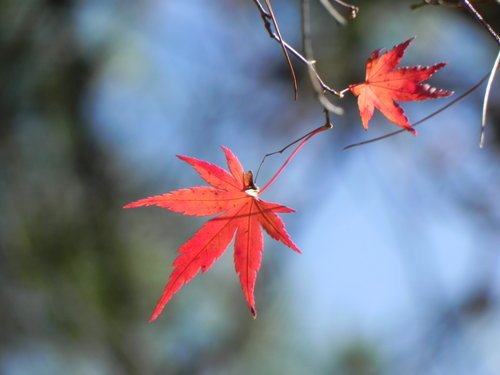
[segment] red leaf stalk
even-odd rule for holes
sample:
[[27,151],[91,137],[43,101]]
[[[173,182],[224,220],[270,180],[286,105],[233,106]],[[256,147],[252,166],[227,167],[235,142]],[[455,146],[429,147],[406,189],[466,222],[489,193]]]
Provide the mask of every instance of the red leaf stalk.
[[281,174],[288,165],[305,144],[308,140],[317,134],[324,131],[331,129],[332,125],[328,123],[312,131],[306,135],[289,156],[284,163],[276,173],[268,182],[261,190],[260,188],[259,194],[261,194],[271,186],[274,182]]

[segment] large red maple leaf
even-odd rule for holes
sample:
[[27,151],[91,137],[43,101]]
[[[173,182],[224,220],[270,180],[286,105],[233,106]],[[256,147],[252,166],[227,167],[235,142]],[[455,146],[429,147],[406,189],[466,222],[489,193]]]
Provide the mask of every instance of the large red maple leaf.
[[431,77],[435,72],[444,67],[446,63],[439,63],[429,67],[416,66],[396,68],[404,54],[406,49],[415,38],[411,38],[380,55],[380,49],[373,52],[367,62],[365,82],[348,86],[348,88],[354,95],[358,96],[358,104],[363,126],[366,130],[375,108],[379,109],[390,121],[416,135],[416,132],[409,122],[402,108],[394,102],[415,101],[451,96],[453,92],[432,87],[429,84],[420,84]]
[[283,222],[277,213],[289,213],[295,211],[280,204],[263,201],[259,196],[259,189],[254,185],[251,171],[245,172],[237,158],[228,148],[222,147],[227,160],[229,172],[209,162],[185,156],[177,157],[191,165],[210,186],[194,187],[175,191],[143,199],[126,205],[125,208],[155,205],[173,211],[194,216],[204,216],[220,214],[207,222],[185,243],[178,250],[179,255],[173,264],[173,271],[149,321],[156,319],[173,296],[178,291],[201,271],[205,273],[224,252],[234,237],[234,262],[245,298],[253,316],[256,317],[254,290],[258,272],[261,265],[263,246],[262,228],[274,239],[281,242],[300,254],[298,247],[294,244],[286,230]]

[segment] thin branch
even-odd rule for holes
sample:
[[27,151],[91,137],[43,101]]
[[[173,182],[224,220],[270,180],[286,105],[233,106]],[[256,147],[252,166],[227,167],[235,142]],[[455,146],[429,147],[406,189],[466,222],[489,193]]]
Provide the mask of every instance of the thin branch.
[[[457,97],[453,100],[444,106],[421,119],[414,123],[412,126],[415,127],[447,109],[458,102],[462,99],[470,94],[478,88],[485,82],[489,75],[488,73],[476,84],[469,89],[461,95]],[[364,141],[348,145],[343,149],[346,150],[372,143],[403,133],[407,133],[408,130],[402,129],[397,131],[396,131],[374,138]]]
[[[315,67],[315,61],[310,61],[307,59],[299,52],[287,43],[288,42],[283,41],[283,43],[288,50],[301,61],[305,64],[310,68],[311,68],[315,76],[323,91],[328,92],[341,98],[344,96],[343,93],[336,90],[327,85],[322,79],[317,71]],[[279,42],[279,38],[276,34],[272,33],[271,37]],[[339,108],[336,110],[330,110],[334,113],[340,112],[337,114],[342,114],[342,110]]]
[[[267,22],[267,19],[271,17],[270,16],[267,12],[266,10],[262,5],[259,0],[253,0],[255,4],[259,9],[261,16],[264,15],[263,20],[264,18],[264,22]],[[267,30],[267,27],[266,28]]]
[[[307,62],[308,72],[311,84],[316,94],[319,101],[325,109],[337,114],[342,114],[344,110],[330,102],[324,93],[327,86],[323,82],[315,68],[315,62],[311,39],[310,11],[309,0],[301,0],[301,21],[302,41],[305,57]],[[341,96],[338,92],[334,91],[336,95]]]
[[[253,0],[257,7],[259,11],[264,24],[264,26],[270,37],[279,43],[283,45],[286,49],[303,63],[312,69],[323,91],[340,97],[344,97],[339,92],[332,88],[327,85],[322,79],[319,74],[316,70],[314,61],[310,61],[285,41],[281,39],[279,35],[272,30],[272,26],[269,21],[271,16],[265,9],[262,5],[259,0]],[[337,111],[331,108],[332,113],[337,113]]]
[[329,0],[320,0],[321,3],[331,16],[340,24],[344,26],[347,24],[347,20],[337,11],[335,7],[333,7]]
[[274,155],[278,154],[282,154],[285,151],[290,147],[299,142],[311,134],[309,132],[301,137],[283,147],[282,149],[266,154],[265,154],[260,163],[255,176],[255,183],[257,183],[258,177],[262,166],[267,158]]
[[457,1],[458,0],[423,0],[419,3],[417,3],[410,6],[411,9],[415,9],[428,5],[436,5],[457,8],[460,6]]
[[327,130],[333,128],[333,125],[330,120],[329,111],[326,109],[324,109],[325,119],[325,124],[321,127],[314,130],[306,134],[292,142],[288,144],[281,149],[267,154],[263,157],[260,163],[255,177],[255,181],[257,181],[261,168],[265,160],[269,157],[277,154],[281,154],[285,151],[290,147],[301,141],[306,138],[311,136],[319,132],[319,129]]
[[[287,166],[301,149],[310,138],[319,133],[330,129],[334,126],[330,123],[327,123],[323,125],[308,133],[304,136],[293,142],[280,151],[270,154],[270,155],[282,152],[292,145],[300,141],[300,142],[276,173],[262,189],[260,189],[259,194],[260,194],[267,190],[281,174]],[[329,111],[324,111],[327,113]]]
[[481,23],[481,24],[489,33],[495,40],[500,46],[500,38],[498,34],[493,29],[483,18],[480,13],[476,10],[469,0],[461,0],[461,4],[469,11],[477,21]]
[[483,102],[482,119],[480,135],[480,140],[479,145],[481,149],[484,146],[485,138],[486,118],[488,103],[492,85],[494,80],[495,75],[499,65],[500,57],[500,50],[490,73],[487,85]]
[[294,97],[296,101],[298,94],[298,88],[296,75],[287,50],[283,42],[283,38],[280,31],[270,0],[265,0],[266,5],[268,10],[268,14],[273,24],[280,41],[281,46],[293,81]]
[[495,40],[500,45],[500,40],[499,36],[495,31],[484,19],[481,14],[477,11],[469,0],[422,0],[422,2],[411,5],[411,9],[416,9],[426,5],[432,5],[445,6],[449,7],[458,8],[462,7],[466,9],[488,32]]
[[344,7],[349,9],[351,13],[350,16],[352,19],[356,18],[357,15],[359,11],[359,7],[353,5],[345,2],[341,0],[334,0],[336,3]]

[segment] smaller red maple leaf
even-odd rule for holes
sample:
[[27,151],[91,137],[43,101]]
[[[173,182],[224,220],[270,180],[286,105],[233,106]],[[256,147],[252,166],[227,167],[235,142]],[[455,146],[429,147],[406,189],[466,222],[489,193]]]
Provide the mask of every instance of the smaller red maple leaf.
[[434,88],[427,84],[420,83],[428,79],[447,64],[439,63],[429,67],[418,66],[414,67],[401,67],[395,70],[407,48],[414,38],[411,38],[380,55],[380,49],[373,52],[367,62],[365,82],[351,85],[347,88],[358,97],[358,105],[363,126],[366,130],[375,108],[379,109],[390,121],[416,135],[416,131],[409,122],[403,110],[395,101],[419,101],[428,99],[446,97],[452,95],[452,91]]
[[[244,295],[252,315],[256,317],[254,290],[258,272],[261,265],[263,246],[262,228],[274,239],[281,242],[300,254],[298,247],[294,244],[286,230],[283,222],[277,213],[289,213],[295,211],[280,204],[263,201],[259,196],[259,189],[254,185],[252,171],[245,172],[237,157],[227,147],[222,147],[227,160],[229,172],[209,162],[185,156],[177,157],[193,167],[198,174],[211,186],[193,187],[147,198],[128,204],[123,208],[131,208],[153,205],[187,215],[198,216],[218,215],[207,222],[183,245],[178,250],[179,255],[173,264],[174,269],[149,321],[156,319],[173,296],[178,291],[201,271],[205,273],[224,252],[234,237],[234,261]],[[270,185],[271,181],[261,190],[263,191]]]

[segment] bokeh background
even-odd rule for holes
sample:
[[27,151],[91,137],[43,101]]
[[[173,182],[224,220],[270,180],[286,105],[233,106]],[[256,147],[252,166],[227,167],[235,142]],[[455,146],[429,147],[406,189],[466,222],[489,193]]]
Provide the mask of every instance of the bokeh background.
[[[340,103],[346,115],[333,117],[334,130],[313,138],[263,198],[293,207],[299,212],[284,217],[290,232],[304,254],[298,255],[268,238],[256,292],[259,319],[251,319],[233,269],[231,248],[207,274],[200,276],[176,295],[156,323],[146,322],[169,274],[176,250],[203,222],[155,208],[124,211],[121,207],[132,200],[203,182],[174,155],[184,154],[223,164],[222,144],[234,150],[247,169],[256,169],[262,157],[323,123],[324,117],[310,87],[304,66],[293,60],[299,76],[299,100],[294,102],[288,72],[278,44],[269,39],[251,0],[85,0],[1,0],[0,13],[0,373],[8,375],[111,374],[331,374],[338,375],[419,374],[500,375],[500,186],[499,87],[497,79],[490,100],[486,148],[477,148],[485,84],[456,105],[419,127],[419,137],[404,134],[364,147],[343,151],[345,145],[393,130],[394,126],[377,113],[367,134],[362,130],[354,96],[348,95]],[[320,73],[333,88],[341,89],[364,78],[364,63],[373,49],[392,46],[416,35],[402,65],[450,63],[431,80],[432,84],[462,94],[492,68],[499,46],[464,10],[433,5],[410,11],[411,1],[355,1],[362,11],[347,27],[338,26],[317,2],[312,0],[313,42]],[[300,9],[298,1],[273,1],[286,40],[300,49]],[[453,99],[403,104],[411,120],[416,121]],[[286,156],[274,156],[266,162],[257,183],[264,185]],[[492,1],[477,6],[498,31],[499,3]]]

